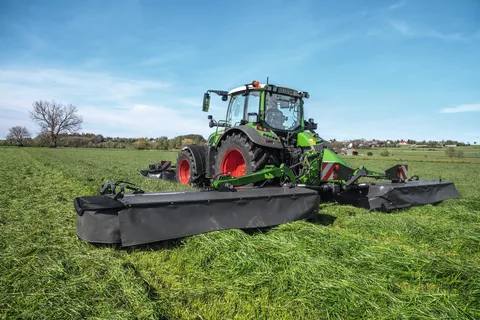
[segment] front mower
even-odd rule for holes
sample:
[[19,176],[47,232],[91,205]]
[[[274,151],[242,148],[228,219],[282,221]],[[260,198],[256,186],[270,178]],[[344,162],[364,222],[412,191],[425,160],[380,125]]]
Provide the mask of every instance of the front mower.
[[[420,205],[435,203],[460,196],[452,182],[436,181],[421,181],[416,177],[408,178],[408,165],[399,164],[381,173],[363,168],[350,168],[347,163],[329,148],[328,144],[315,132],[317,125],[313,119],[304,120],[304,100],[310,98],[308,93],[290,88],[253,82],[229,91],[209,90],[204,94],[203,111],[209,112],[211,93],[221,96],[223,101],[229,101],[225,119],[217,121],[208,115],[209,126],[216,129],[208,139],[207,145],[187,145],[180,151],[175,167],[168,160],[157,163],[140,172],[144,177],[165,179],[197,187],[199,191],[147,193],[134,188],[133,194],[127,194],[124,190],[133,187],[116,183],[106,183],[100,196],[76,198],[75,203],[77,214],[77,234],[86,241],[93,242],[121,243],[125,246],[171,239],[210,231],[234,228],[256,228],[272,226],[301,219],[310,219],[316,216],[320,201],[332,200],[372,210],[390,211]],[[372,178],[376,181],[361,182],[361,178]]]

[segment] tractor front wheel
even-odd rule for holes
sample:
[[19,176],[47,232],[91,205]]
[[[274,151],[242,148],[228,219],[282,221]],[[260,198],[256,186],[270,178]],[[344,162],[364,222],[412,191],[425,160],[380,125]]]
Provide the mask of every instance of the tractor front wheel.
[[229,175],[235,177],[237,177],[252,173],[262,169],[268,164],[273,164],[278,165],[278,162],[272,152],[253,143],[242,133],[235,133],[228,136],[221,142],[215,158],[215,175]]
[[205,178],[203,174],[198,174],[197,170],[193,155],[189,150],[185,149],[179,152],[177,160],[176,171],[176,175],[177,181],[181,183],[181,184],[190,185],[194,187],[201,187],[205,182]]

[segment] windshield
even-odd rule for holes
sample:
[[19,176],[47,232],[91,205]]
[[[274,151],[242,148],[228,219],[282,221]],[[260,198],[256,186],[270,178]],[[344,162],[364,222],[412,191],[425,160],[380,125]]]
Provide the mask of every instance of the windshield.
[[271,95],[267,93],[266,95],[265,112],[265,122],[271,127],[275,129],[286,130],[292,130],[300,125],[301,117],[301,99],[285,95],[274,93]]

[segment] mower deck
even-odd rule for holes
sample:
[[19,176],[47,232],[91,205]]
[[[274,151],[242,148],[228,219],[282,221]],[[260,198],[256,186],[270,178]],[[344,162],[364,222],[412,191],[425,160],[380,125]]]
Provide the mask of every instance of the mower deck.
[[316,191],[298,187],[290,188],[285,187],[251,188],[244,187],[233,191],[192,191],[134,194],[125,194],[123,198],[115,200],[108,195],[80,197],[75,199],[75,208],[77,212],[77,235],[82,239],[88,242],[99,243],[119,243],[123,246],[130,246],[183,237],[213,231],[237,228],[246,229],[267,227],[303,219],[310,219],[316,217],[320,201],[320,197]]
[[397,209],[403,209],[415,206],[438,203],[444,200],[459,198],[460,195],[452,182],[438,181],[419,181],[396,182],[366,183],[355,185],[350,189],[337,195],[335,198],[340,204],[347,204],[371,210],[375,210],[387,212]]

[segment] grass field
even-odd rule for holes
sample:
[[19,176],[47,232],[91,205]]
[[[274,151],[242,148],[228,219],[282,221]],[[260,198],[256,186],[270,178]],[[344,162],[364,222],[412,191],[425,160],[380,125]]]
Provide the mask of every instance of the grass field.
[[[365,149],[361,149],[357,150],[360,156],[367,156],[367,152],[372,152],[376,156],[380,156],[382,151],[387,150],[390,152],[391,156],[396,158],[407,157],[410,159],[418,159],[427,158],[430,160],[442,160],[446,161],[457,160],[457,158],[450,158],[446,157],[445,152],[446,148],[416,148],[404,146],[396,148],[387,148]],[[465,157],[458,160],[462,160],[470,158],[480,158],[480,146],[469,146],[454,148],[457,150],[462,151]]]
[[175,160],[176,152],[78,149],[0,148],[0,314],[1,319],[319,319],[480,319],[480,169],[480,148],[473,146],[464,159],[448,159],[441,153],[410,154],[411,150],[395,150],[392,157],[345,156],[351,165],[364,165],[375,170],[382,170],[401,161],[410,165],[410,174],[419,174],[423,180],[442,178],[454,182],[464,198],[444,202],[435,206],[418,207],[390,214],[374,213],[348,206],[321,204],[319,223],[300,221],[279,226],[268,231],[249,234],[236,230],[214,232],[163,243],[123,250],[110,246],[96,246],[77,240],[73,199],[78,196],[96,194],[104,181],[121,179],[137,183],[147,191],[160,190],[189,189],[172,183],[144,179],[138,172],[150,163],[163,159]]

